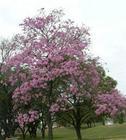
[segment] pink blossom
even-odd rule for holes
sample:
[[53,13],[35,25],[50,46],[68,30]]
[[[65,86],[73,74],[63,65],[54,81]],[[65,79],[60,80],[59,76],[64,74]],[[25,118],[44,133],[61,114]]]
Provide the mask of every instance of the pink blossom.
[[99,115],[103,114],[107,114],[113,117],[114,116],[120,112],[126,109],[126,98],[117,91],[119,90],[113,90],[109,93],[103,94],[98,95],[96,99],[96,114]]
[[37,111],[29,111],[28,113],[24,113],[23,115],[23,113],[19,113],[16,120],[14,121],[18,122],[20,127],[22,128],[26,126],[26,125],[35,121],[40,118],[39,117],[39,116]]

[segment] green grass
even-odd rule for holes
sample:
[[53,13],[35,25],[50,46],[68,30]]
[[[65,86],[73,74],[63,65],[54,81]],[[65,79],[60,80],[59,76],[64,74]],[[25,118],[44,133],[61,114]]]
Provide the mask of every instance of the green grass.
[[123,138],[121,139],[126,140],[126,124],[121,125],[119,124],[115,124],[117,125],[107,126],[100,126],[88,129],[82,131],[82,135],[84,133],[86,134],[84,135],[87,140],[90,139],[88,140],[93,140],[97,139],[95,140],[102,139],[116,139]]
[[[82,129],[82,135],[84,139],[82,140],[126,140],[126,124],[121,124],[123,125],[115,124],[117,125],[109,126],[99,126],[87,129]],[[54,131],[54,140],[76,140],[76,136],[74,130],[71,128],[55,128]],[[36,140],[40,140],[39,136]],[[26,140],[30,140],[29,138]]]

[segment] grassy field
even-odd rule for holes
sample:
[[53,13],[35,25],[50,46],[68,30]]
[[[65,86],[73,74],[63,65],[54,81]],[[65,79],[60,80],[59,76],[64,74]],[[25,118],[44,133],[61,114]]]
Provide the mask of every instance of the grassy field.
[[[121,124],[123,125],[115,124],[117,125],[109,126],[99,126],[91,128],[86,129],[82,129],[82,132],[83,140],[126,140],[126,124]],[[54,140],[76,140],[76,136],[74,130],[70,128],[55,128],[54,131]],[[40,140],[40,138],[35,139],[38,140]],[[26,140],[30,140],[29,138]]]

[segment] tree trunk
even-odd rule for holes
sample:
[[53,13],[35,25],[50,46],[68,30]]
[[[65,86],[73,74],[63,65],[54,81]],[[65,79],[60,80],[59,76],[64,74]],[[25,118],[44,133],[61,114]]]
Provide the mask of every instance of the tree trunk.
[[36,136],[36,132],[37,130],[34,126],[32,127],[28,130],[31,138],[35,138]]
[[49,111],[48,116],[47,124],[48,126],[48,140],[53,140],[53,135],[52,124],[51,113]]
[[105,117],[103,115],[102,120],[102,124],[105,125]]
[[52,92],[53,88],[53,83],[51,80],[49,84],[49,89],[48,102],[49,103],[48,114],[46,115],[48,115],[47,119],[48,131],[48,140],[53,140],[53,132],[52,127],[53,123],[52,122],[52,118],[50,110],[50,108],[52,104],[52,96],[53,90]]
[[22,139],[25,140],[26,139],[27,129],[25,132],[25,129],[21,128],[20,129],[22,133]]
[[22,136],[23,140],[25,140],[26,136],[24,132],[23,131]]
[[45,128],[42,127],[41,132],[42,136],[42,140],[45,139]]
[[77,134],[77,140],[82,140],[81,129],[81,127],[79,126],[75,126],[76,136]]

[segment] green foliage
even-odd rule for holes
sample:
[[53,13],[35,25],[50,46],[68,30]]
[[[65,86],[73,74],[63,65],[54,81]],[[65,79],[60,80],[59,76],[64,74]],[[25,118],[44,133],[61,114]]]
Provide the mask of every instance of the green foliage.
[[13,110],[12,100],[11,96],[13,88],[5,83],[5,79],[6,77],[4,73],[1,73],[0,76],[0,128],[4,130],[6,136],[8,136],[13,135],[16,128],[17,127],[15,122],[15,118],[14,118],[15,116]]
[[123,124],[125,120],[125,118],[126,118],[124,113],[120,112],[122,113],[119,113],[115,119],[115,123],[116,122],[120,124]]
[[116,87],[117,83],[118,82],[111,77],[107,75],[103,67],[102,66],[98,66],[98,70],[101,78],[101,81],[100,82],[97,90],[102,92],[111,91],[111,89],[114,89]]

